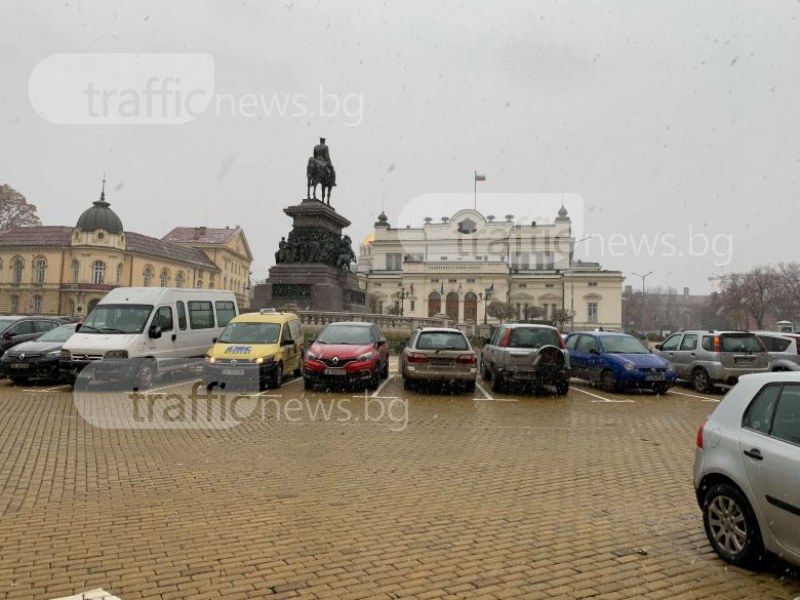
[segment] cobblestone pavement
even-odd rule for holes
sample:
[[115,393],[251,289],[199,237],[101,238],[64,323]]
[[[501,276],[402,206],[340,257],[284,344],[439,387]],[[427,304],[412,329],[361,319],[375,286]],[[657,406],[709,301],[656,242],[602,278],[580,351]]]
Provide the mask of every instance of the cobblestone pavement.
[[[793,598],[800,595],[800,578],[778,565],[754,573],[727,566],[709,549],[693,494],[691,476],[696,428],[717,401],[680,388],[663,397],[648,395],[610,395],[576,384],[566,398],[505,396],[493,399],[483,391],[458,395],[405,392],[395,375],[377,393],[305,391],[297,379],[260,395],[258,408],[238,426],[226,429],[104,429],[91,426],[80,416],[68,388],[0,386],[0,598],[53,599],[100,587],[124,600],[143,598],[606,598]],[[162,392],[188,394],[189,385],[173,385]],[[330,410],[328,416],[307,414],[316,407]]]

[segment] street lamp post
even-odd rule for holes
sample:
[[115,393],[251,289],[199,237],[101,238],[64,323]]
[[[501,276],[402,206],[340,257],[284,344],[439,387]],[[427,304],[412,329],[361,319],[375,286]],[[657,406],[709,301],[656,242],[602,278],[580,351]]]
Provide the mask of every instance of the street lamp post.
[[406,292],[404,286],[403,288],[402,284],[398,284],[400,287],[399,295],[400,293],[400,299],[399,316],[404,316],[404,301],[406,296]]
[[646,335],[645,313],[646,307],[646,298],[645,281],[647,277],[653,273],[652,271],[644,274],[633,273],[631,274],[642,278],[642,291],[643,295],[642,300],[642,309],[641,311],[642,315],[641,324],[642,328],[642,332]]
[[487,287],[484,291],[484,325],[488,324],[487,317],[488,309],[488,305],[491,299],[492,293],[492,287]]

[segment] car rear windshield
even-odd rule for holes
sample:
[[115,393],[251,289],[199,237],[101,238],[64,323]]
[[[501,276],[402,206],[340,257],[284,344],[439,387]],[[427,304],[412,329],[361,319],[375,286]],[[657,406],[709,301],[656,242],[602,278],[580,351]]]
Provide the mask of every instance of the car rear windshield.
[[467,340],[462,333],[454,332],[421,332],[417,341],[416,348],[422,350],[468,350],[469,348]]
[[650,352],[640,341],[632,336],[624,335],[616,335],[614,336],[601,336],[601,339],[604,351],[608,353],[633,354],[646,354]]
[[519,348],[538,348],[547,345],[560,346],[559,335],[556,330],[526,327],[512,329],[509,341],[509,346]]
[[721,336],[721,351],[726,352],[762,352],[765,351],[755,335],[735,334],[726,334]]
[[277,343],[281,327],[279,324],[271,323],[245,322],[236,322],[234,323],[229,323],[219,338],[219,342],[224,343],[270,344]]
[[318,343],[327,344],[366,345],[372,343],[371,331],[369,326],[342,324],[333,324],[326,327],[316,340]]

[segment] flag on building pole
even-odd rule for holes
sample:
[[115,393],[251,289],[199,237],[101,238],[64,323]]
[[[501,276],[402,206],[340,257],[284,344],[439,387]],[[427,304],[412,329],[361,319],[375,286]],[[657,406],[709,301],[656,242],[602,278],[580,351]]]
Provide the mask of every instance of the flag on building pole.
[[444,294],[444,286],[442,281],[440,289],[440,295],[443,296]]
[[486,180],[485,175],[476,173],[478,172],[474,170],[474,209],[477,210],[477,182],[481,181],[482,182]]

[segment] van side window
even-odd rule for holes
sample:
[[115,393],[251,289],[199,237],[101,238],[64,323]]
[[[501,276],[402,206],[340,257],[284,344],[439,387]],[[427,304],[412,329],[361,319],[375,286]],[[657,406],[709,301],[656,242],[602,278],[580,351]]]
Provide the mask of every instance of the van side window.
[[703,350],[709,351],[713,351],[713,336],[704,335],[702,338],[702,346]]
[[185,330],[187,327],[187,323],[185,306],[183,301],[177,301],[177,305],[178,325],[181,330]]
[[189,321],[192,329],[205,329],[214,327],[214,318],[212,302],[208,301],[188,301]]
[[172,311],[171,307],[167,306],[161,306],[158,311],[158,322],[160,326],[162,331],[171,331],[173,328],[173,322]]
[[282,333],[282,340],[293,340],[293,337],[290,330],[288,323],[283,324]]
[[216,301],[217,322],[219,327],[223,327],[227,325],[229,321],[236,316],[236,308],[234,302],[230,301]]
[[289,324],[293,339],[298,340],[302,337],[302,330],[299,321],[294,320],[289,323]]

